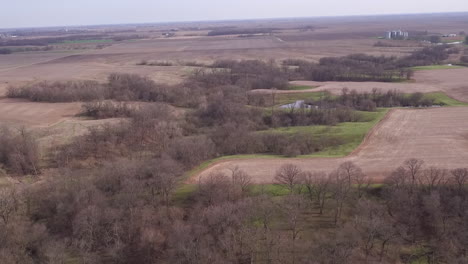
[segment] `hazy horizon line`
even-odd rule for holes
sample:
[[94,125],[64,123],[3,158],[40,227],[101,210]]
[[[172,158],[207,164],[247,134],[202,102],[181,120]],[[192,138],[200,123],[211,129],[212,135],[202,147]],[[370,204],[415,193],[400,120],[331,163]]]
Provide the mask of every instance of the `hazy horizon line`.
[[324,18],[343,18],[381,16],[393,16],[400,15],[404,16],[419,15],[432,15],[455,14],[461,14],[468,13],[468,9],[467,11],[447,12],[439,12],[417,13],[407,13],[369,14],[346,15],[326,16],[313,16],[285,17],[253,18],[232,19],[218,20],[220,19],[196,20],[178,20],[154,22],[141,22],[119,23],[90,24],[72,25],[62,25],[40,26],[12,27],[0,28],[0,30],[15,30],[36,29],[57,28],[70,27],[68,28],[87,27],[114,26],[129,26],[146,25],[169,24],[194,23],[219,22],[227,22],[250,21],[272,20],[291,19],[301,19]]

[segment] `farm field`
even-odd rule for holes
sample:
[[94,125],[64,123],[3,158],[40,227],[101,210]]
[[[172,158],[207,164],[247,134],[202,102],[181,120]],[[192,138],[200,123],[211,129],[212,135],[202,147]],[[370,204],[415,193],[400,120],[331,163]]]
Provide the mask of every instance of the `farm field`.
[[43,103],[31,102],[26,100],[5,98],[0,100],[0,124],[6,124],[19,126],[21,125],[29,127],[38,126],[49,126],[74,116],[81,110],[81,103]]
[[453,107],[451,108],[416,109],[395,109],[389,112],[382,122],[376,126],[355,152],[345,158],[301,158],[295,159],[261,158],[226,160],[209,167],[201,173],[192,177],[193,181],[200,177],[205,177],[215,171],[222,171],[227,172],[231,169],[236,167],[249,172],[257,183],[272,183],[276,170],[283,164],[290,163],[300,166],[303,170],[318,171],[329,171],[336,168],[339,164],[348,161],[352,161],[363,169],[365,173],[372,177],[375,182],[379,182],[398,165],[403,163],[406,159],[413,158],[424,160],[427,165],[448,168],[454,168],[466,166],[466,161],[468,157],[468,123],[466,119],[468,112],[468,107]]
[[[192,72],[194,68],[177,66],[166,67],[150,66],[135,66],[143,60],[155,61],[211,63],[215,60],[230,59],[257,59],[266,60],[303,59],[315,61],[327,56],[341,56],[357,53],[365,53],[370,55],[403,56],[421,47],[420,43],[410,41],[402,43],[396,42],[395,47],[375,47],[377,37],[390,27],[397,28],[409,24],[413,25],[409,29],[417,31],[430,26],[435,31],[449,27],[457,32],[464,29],[464,24],[455,18],[447,17],[438,18],[436,23],[428,17],[407,16],[396,20],[392,17],[375,18],[371,17],[356,18],[338,18],[279,20],[255,22],[235,22],[201,23],[197,26],[260,26],[268,26],[280,28],[271,35],[257,35],[241,38],[235,35],[225,36],[207,36],[207,30],[181,31],[171,38],[162,38],[151,31],[155,29],[161,30],[158,26],[143,28],[140,32],[147,35],[147,38],[133,41],[113,42],[101,49],[59,50],[62,46],[79,44],[60,44],[58,50],[9,54],[0,56],[0,95],[6,86],[41,80],[54,80],[87,79],[104,81],[108,74],[114,72],[125,72],[141,74],[162,83],[176,83]],[[314,30],[304,31],[302,27],[314,25]],[[183,26],[183,24],[167,25],[167,27]]]

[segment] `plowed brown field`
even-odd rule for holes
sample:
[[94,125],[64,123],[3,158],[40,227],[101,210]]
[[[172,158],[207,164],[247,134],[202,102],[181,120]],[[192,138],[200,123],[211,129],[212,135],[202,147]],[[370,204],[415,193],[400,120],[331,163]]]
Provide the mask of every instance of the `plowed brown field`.
[[238,167],[250,174],[256,183],[270,183],[274,181],[275,171],[283,164],[290,163],[300,166],[303,170],[318,171],[330,171],[336,168],[341,163],[347,161],[353,161],[377,182],[381,181],[386,175],[409,158],[416,158],[424,160],[428,166],[435,166],[449,168],[467,167],[468,163],[468,107],[454,107],[452,108],[413,109],[397,109],[390,111],[386,118],[373,129],[359,148],[349,156],[342,158],[277,159],[279,158],[228,160],[215,164],[192,178],[193,182],[200,177],[204,177],[215,171],[223,171],[228,173],[230,168]]

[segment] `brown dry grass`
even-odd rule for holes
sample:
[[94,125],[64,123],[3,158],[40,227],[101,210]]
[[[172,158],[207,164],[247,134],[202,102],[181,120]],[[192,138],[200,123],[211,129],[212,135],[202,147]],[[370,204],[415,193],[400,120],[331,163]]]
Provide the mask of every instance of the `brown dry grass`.
[[282,164],[291,163],[300,166],[303,170],[320,171],[330,171],[338,167],[342,162],[353,161],[377,182],[381,181],[386,175],[409,158],[416,158],[424,160],[427,165],[448,168],[466,167],[466,162],[468,158],[468,143],[466,136],[468,129],[468,123],[465,119],[468,115],[468,107],[455,107],[453,108],[414,109],[397,109],[390,112],[386,119],[375,128],[372,133],[356,152],[344,158],[318,158],[296,159],[256,159],[232,160],[221,162],[202,172],[199,176],[203,177],[215,171],[229,172],[229,168],[239,167],[251,175],[257,183],[271,183],[274,179],[275,172]]
[[468,84],[467,80],[468,72],[468,68],[461,68],[459,69],[441,70],[419,71],[415,73],[415,79],[416,83],[424,84],[425,86],[438,88],[439,90],[444,92],[450,96],[458,100],[468,102]]
[[38,126],[49,126],[66,119],[68,119],[79,113],[81,107],[81,103],[40,103],[19,99],[11,99],[5,98],[0,100],[0,123],[12,124],[15,125]]

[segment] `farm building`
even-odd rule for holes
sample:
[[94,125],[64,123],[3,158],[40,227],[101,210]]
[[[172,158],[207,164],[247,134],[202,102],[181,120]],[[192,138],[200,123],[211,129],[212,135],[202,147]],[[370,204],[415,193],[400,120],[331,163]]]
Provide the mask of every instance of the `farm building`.
[[385,38],[388,39],[407,39],[409,37],[409,33],[401,30],[394,30],[392,31],[387,31],[385,35]]

